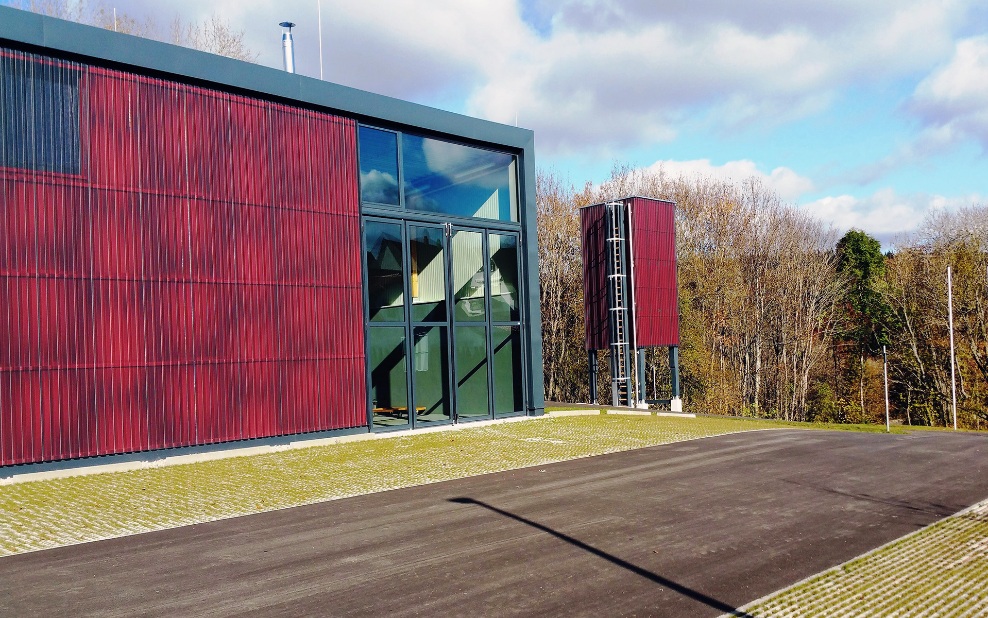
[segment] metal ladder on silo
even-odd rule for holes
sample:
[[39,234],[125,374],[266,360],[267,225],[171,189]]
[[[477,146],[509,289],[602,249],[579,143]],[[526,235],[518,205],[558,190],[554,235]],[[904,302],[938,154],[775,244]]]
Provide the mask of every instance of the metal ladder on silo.
[[626,240],[624,236],[624,205],[620,202],[612,202],[605,205],[607,264],[609,320],[610,334],[612,389],[612,405],[630,405],[630,367],[629,363],[630,347],[627,277]]

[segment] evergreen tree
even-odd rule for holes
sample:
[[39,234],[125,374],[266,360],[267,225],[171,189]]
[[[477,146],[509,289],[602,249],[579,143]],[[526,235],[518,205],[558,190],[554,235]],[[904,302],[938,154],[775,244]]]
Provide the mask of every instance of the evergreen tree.
[[888,343],[888,325],[891,312],[881,293],[881,287],[885,274],[885,256],[882,252],[880,242],[863,231],[852,229],[841,238],[837,245],[837,271],[846,283],[844,311],[844,326],[838,334],[839,343],[854,343],[856,348],[858,359],[856,374],[858,380],[861,412],[865,417],[864,386],[864,372],[866,359],[880,354],[882,346]]

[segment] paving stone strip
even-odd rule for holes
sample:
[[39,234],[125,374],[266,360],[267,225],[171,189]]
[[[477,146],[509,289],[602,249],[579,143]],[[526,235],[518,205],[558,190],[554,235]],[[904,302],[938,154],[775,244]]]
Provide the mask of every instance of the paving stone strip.
[[824,617],[853,616],[979,617],[988,616],[988,499],[955,515],[820,574],[743,608],[743,613],[750,616],[783,617]]
[[734,432],[780,426],[776,424],[729,419],[650,417],[601,414],[561,417],[544,417],[527,421],[472,427],[461,425],[450,431],[415,434],[176,465],[0,485],[0,556],[14,554],[158,530],[422,484]]

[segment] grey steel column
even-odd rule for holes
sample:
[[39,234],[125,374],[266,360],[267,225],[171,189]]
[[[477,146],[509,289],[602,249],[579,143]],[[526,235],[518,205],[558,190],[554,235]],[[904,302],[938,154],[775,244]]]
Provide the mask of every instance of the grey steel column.
[[678,346],[671,346],[669,349],[669,356],[670,374],[672,399],[680,398],[679,360]]
[[597,350],[588,350],[589,380],[590,392],[589,403],[594,405],[598,403],[598,390],[597,383],[598,367]]
[[637,381],[637,398],[636,400],[638,404],[643,404],[646,399],[646,388],[645,369],[646,363],[645,354],[646,348],[639,348],[637,351],[637,369],[636,373]]

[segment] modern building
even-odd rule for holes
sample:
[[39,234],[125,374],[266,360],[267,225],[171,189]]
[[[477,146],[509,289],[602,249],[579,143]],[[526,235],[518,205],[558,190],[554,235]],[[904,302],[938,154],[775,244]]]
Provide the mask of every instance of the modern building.
[[0,466],[294,436],[383,431],[543,413],[532,131],[466,117],[243,62],[0,7]]
[[[583,262],[585,319],[591,402],[597,403],[598,351],[606,349],[610,361],[611,399],[613,405],[644,407],[651,403],[667,404],[673,412],[681,412],[678,358],[679,340],[679,316],[674,202],[638,196],[633,196],[581,208],[580,215]],[[667,390],[652,380],[650,400],[647,395],[649,382],[646,372],[646,351],[657,348],[668,348],[669,386]],[[657,398],[657,393],[668,393],[668,398]]]

